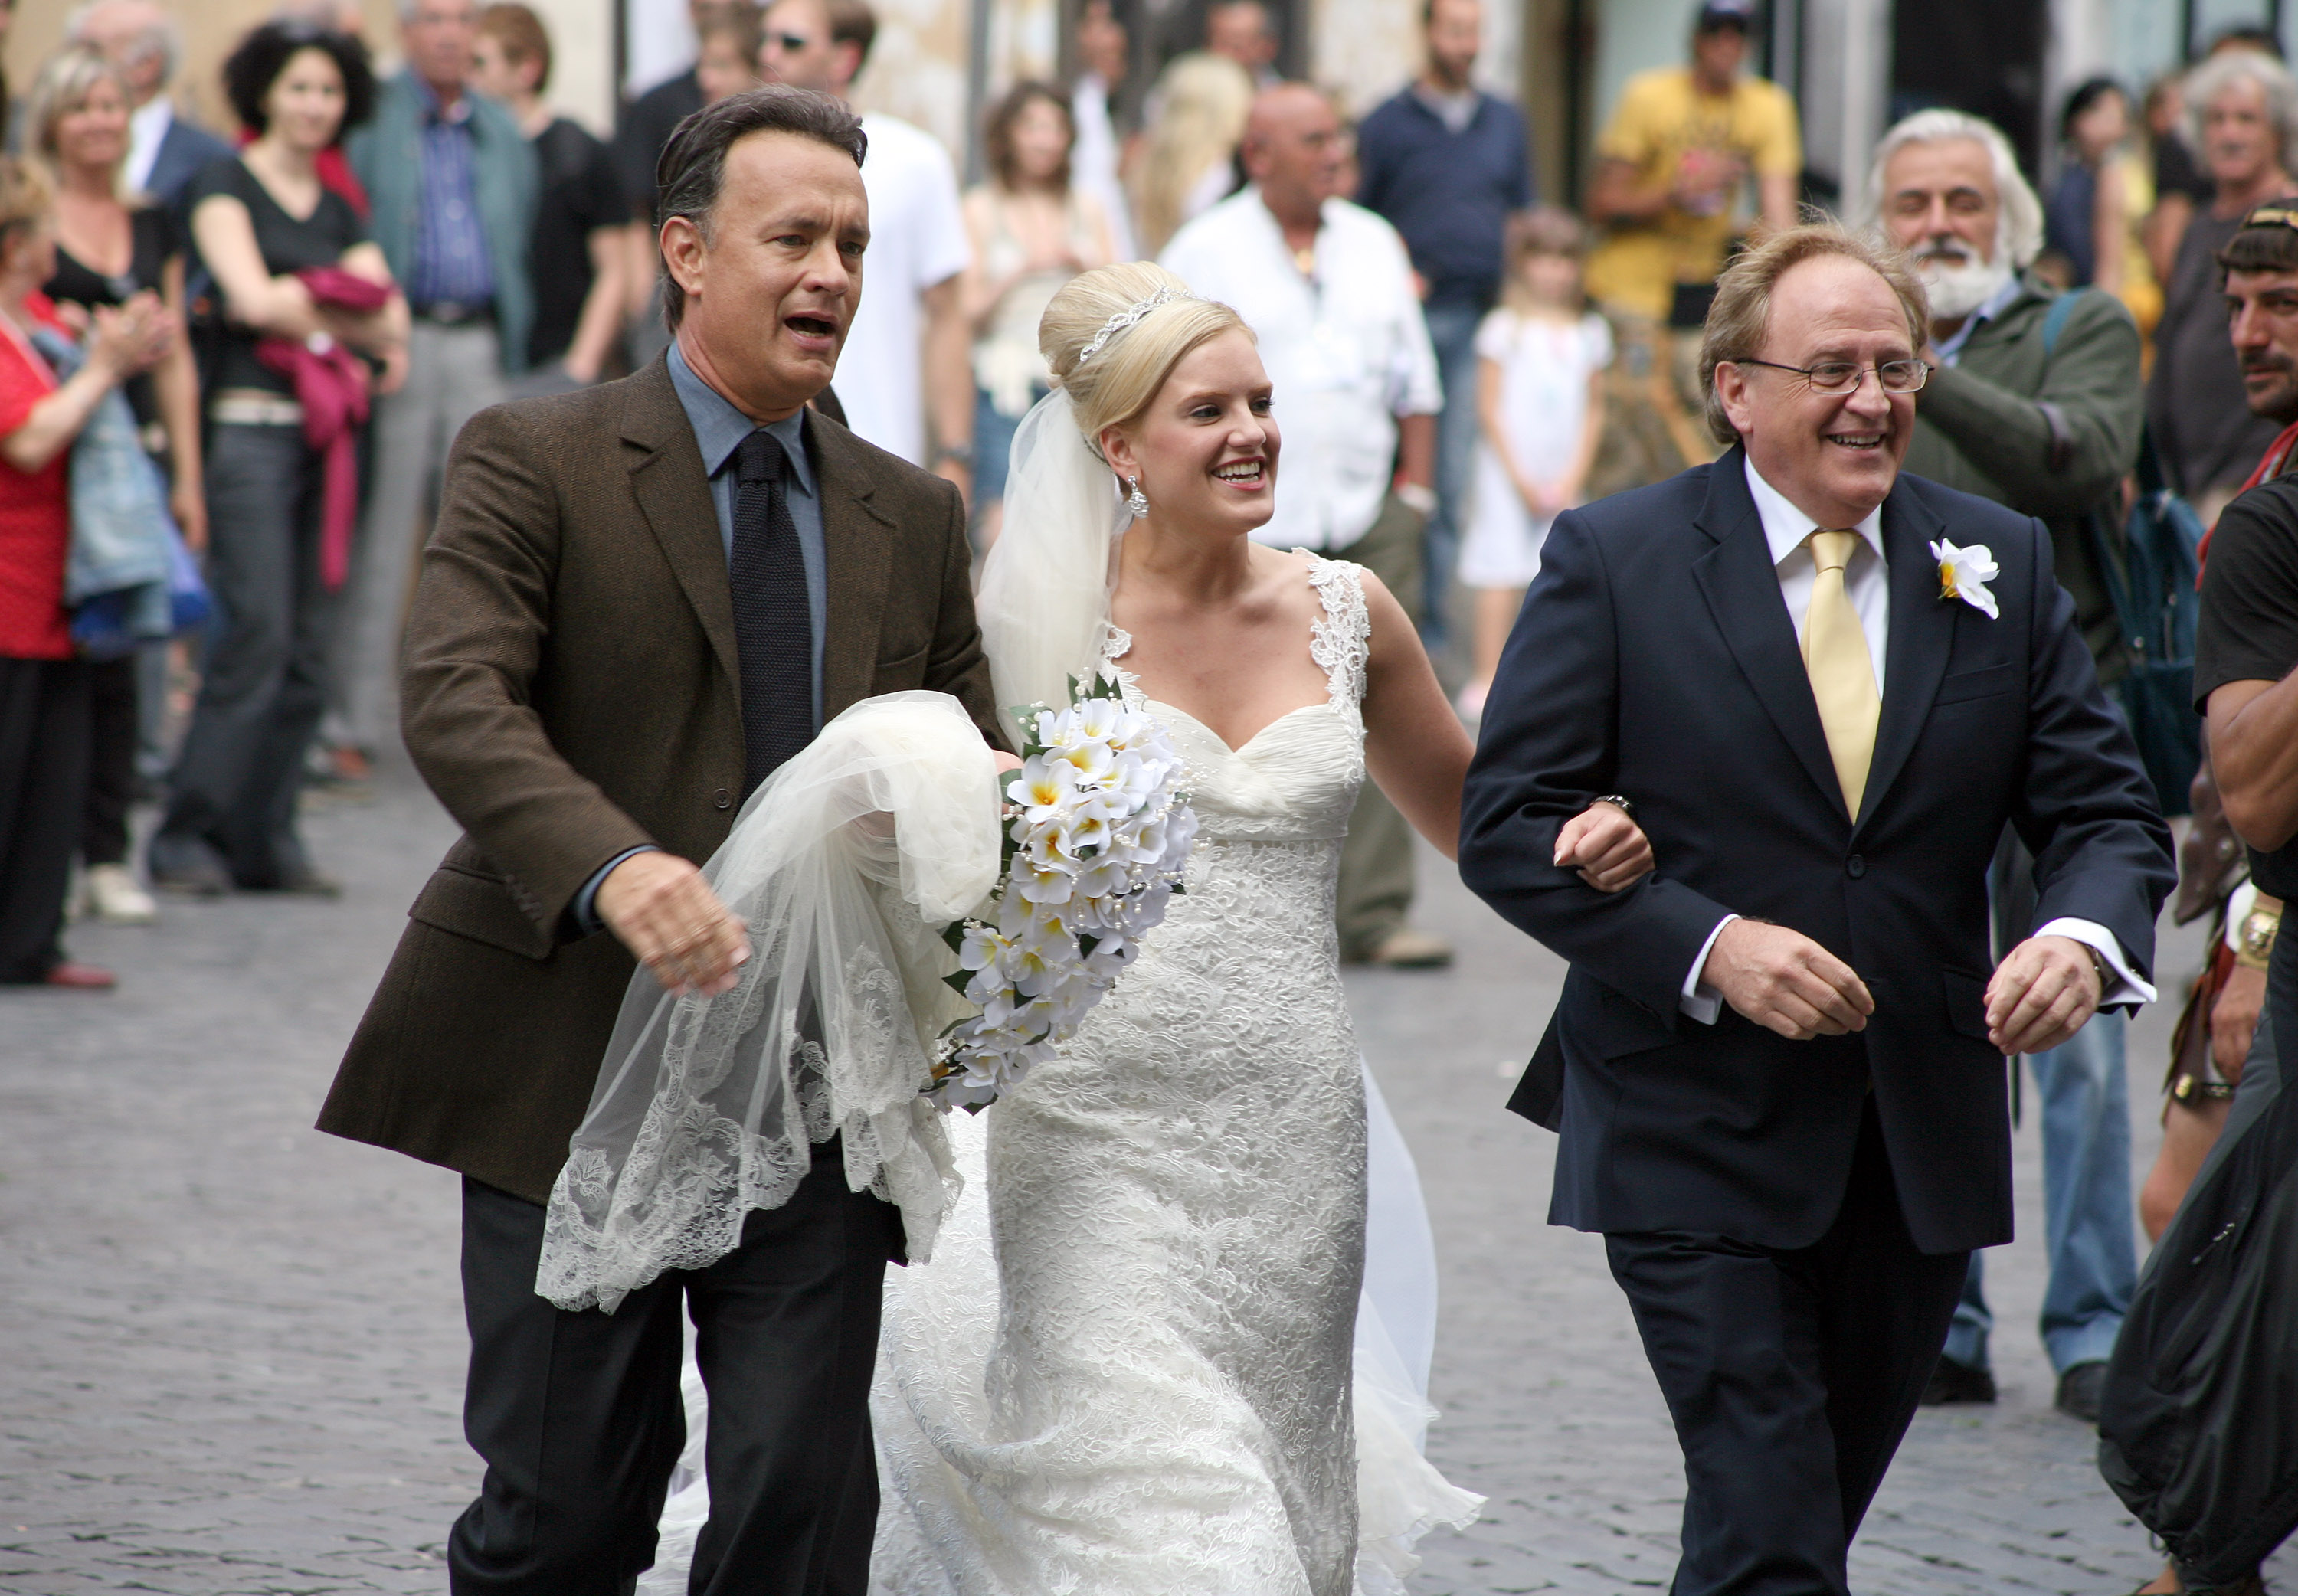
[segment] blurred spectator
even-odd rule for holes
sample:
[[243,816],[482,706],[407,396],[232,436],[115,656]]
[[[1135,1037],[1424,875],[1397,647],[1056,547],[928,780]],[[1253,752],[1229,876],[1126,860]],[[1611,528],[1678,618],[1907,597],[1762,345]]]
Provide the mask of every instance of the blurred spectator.
[[174,208],[193,178],[231,148],[223,140],[180,116],[168,90],[180,65],[182,37],[171,17],[153,0],[98,0],[75,12],[67,31],[69,38],[101,52],[120,69],[127,87],[131,116],[128,145],[121,180],[128,192],[147,194],[164,206]]
[[[624,109],[616,133],[615,153],[632,215],[651,220],[655,214],[657,161],[676,124],[705,104],[698,69],[691,67],[645,91]],[[698,43],[712,17],[728,8],[717,0],[689,0],[689,15]],[[656,269],[654,235],[649,225],[645,233],[643,260],[649,285]]]
[[301,274],[333,267],[379,285],[392,282],[389,267],[345,198],[321,184],[317,157],[371,112],[376,89],[359,40],[291,21],[256,29],[224,64],[225,82],[238,118],[258,136],[238,155],[212,164],[187,190],[194,245],[223,306],[207,393],[209,580],[221,616],[207,650],[200,693],[170,783],[170,803],[146,856],[151,881],[169,889],[210,897],[233,888],[331,895],[338,889],[309,862],[295,822],[303,760],[326,706],[327,648],[337,606],[320,569],[325,518],[323,452],[306,441],[306,417],[293,381],[273,362],[320,334],[384,360],[383,393],[405,380],[408,330],[405,301],[394,293],[383,310],[358,317],[323,305]]
[[1801,152],[1796,109],[1785,90],[1742,73],[1754,16],[1753,0],[1706,0],[1696,16],[1690,67],[1655,69],[1632,77],[1600,142],[1587,211],[1604,235],[1588,263],[1589,290],[1607,310],[1688,330],[1701,327],[1730,239],[1742,224],[1736,207],[1743,186],[1752,178],[1757,193],[1757,217],[1768,227],[1782,227],[1794,223]]
[[693,69],[703,103],[708,105],[758,85],[763,34],[761,12],[748,4],[739,4],[714,10],[701,21],[697,36],[697,59]]
[[2091,285],[2122,301],[2145,338],[2161,317],[2162,295],[2138,237],[2138,224],[2153,206],[2151,175],[2126,149],[2131,128],[2129,98],[2114,79],[2101,77],[2087,80],[2070,94],[2062,115],[2062,165],[2045,212],[2045,255],[2038,269],[2062,287]]
[[1234,61],[1246,70],[1257,89],[1269,87],[1281,80],[1275,66],[1281,45],[1269,9],[1259,0],[1220,0],[1207,11],[1205,48],[1209,53]]
[[985,548],[997,534],[1012,438],[1022,415],[1050,390],[1052,376],[1039,350],[1038,324],[1051,298],[1077,273],[1112,262],[1115,257],[1108,221],[1098,202],[1074,181],[1071,164],[1075,138],[1068,103],[1057,87],[1026,80],[1015,86],[989,113],[983,143],[992,178],[965,194],[963,209],[973,260],[964,275],[960,296],[972,336],[971,364],[978,393],[974,426],[974,503]]
[[2156,361],[2148,389],[2147,423],[2172,483],[2189,497],[2207,526],[2274,437],[2275,426],[2249,411],[2236,357],[2229,345],[2217,255],[2238,229],[2248,209],[2293,188],[2288,165],[2298,128],[2298,86],[2281,64],[2254,51],[2236,50],[2216,54],[2194,70],[2184,86],[2191,134],[2214,186],[2212,201],[2187,226],[2165,289],[2165,308],[2156,333]]
[[1071,183],[1100,203],[1111,231],[1115,261],[1137,259],[1129,208],[1120,177],[1120,146],[1111,107],[1128,75],[1128,38],[1124,26],[1115,19],[1110,0],[1087,0],[1077,21],[1074,39],[1080,65],[1070,101],[1076,136],[1071,153]]
[[2211,181],[2202,172],[2187,138],[2182,70],[2162,74],[2150,87],[2144,103],[2143,121],[2151,164],[2153,206],[2140,227],[2150,267],[2158,285],[2168,284],[2184,232],[2197,206],[2209,203],[2215,191]]
[[624,276],[630,363],[636,368],[663,353],[670,340],[660,314],[658,252],[655,227],[657,211],[656,166],[671,133],[683,116],[755,84],[762,36],[760,11],[747,0],[699,0],[690,8],[698,51],[694,66],[645,94],[631,109],[616,137],[615,153],[633,219],[627,229]]
[[447,450],[468,417],[508,395],[507,380],[525,371],[536,311],[527,259],[539,197],[536,155],[508,110],[467,90],[476,30],[475,0],[412,0],[401,22],[409,65],[378,88],[374,120],[346,136],[345,150],[374,203],[373,236],[412,313],[404,385],[377,404],[374,418],[373,478],[331,661],[328,740],[342,778],[362,779],[375,753],[397,738],[397,662],[419,529],[434,510]]
[[539,393],[596,382],[621,332],[626,298],[623,278],[630,258],[624,239],[631,214],[608,147],[572,119],[555,115],[541,97],[549,84],[552,62],[550,37],[537,14],[524,4],[493,4],[482,12],[473,54],[473,85],[508,107],[536,153],[540,194],[529,256],[536,307],[521,392]]
[[[71,856],[81,835],[91,723],[87,666],[76,658],[62,592],[72,525],[67,473],[72,444],[112,389],[159,360],[174,339],[174,327],[155,295],[141,293],[121,308],[97,310],[83,351],[38,289],[55,271],[53,198],[45,181],[25,162],[0,156],[0,982],[99,990],[115,984],[111,972],[67,961],[60,941]],[[56,367],[67,353],[79,363],[67,377]]]
[[1151,102],[1142,154],[1133,171],[1136,238],[1145,254],[1160,252],[1181,226],[1221,201],[1238,187],[1236,157],[1254,99],[1252,75],[1228,56],[1196,51],[1176,57],[1161,74]]
[[1511,221],[1506,239],[1507,273],[1502,303],[1484,318],[1474,340],[1473,398],[1480,425],[1474,490],[1459,565],[1460,581],[1474,593],[1472,676],[1459,695],[1459,711],[1472,724],[1478,718],[1526,588],[1539,572],[1541,550],[1554,516],[1582,502],[1603,425],[1603,373],[1614,356],[1611,336],[1604,318],[1589,311],[1582,277],[1586,234],[1575,217],[1561,211],[1543,210]]
[[[2120,523],[2121,481],[2137,459],[2142,409],[2139,336],[2126,310],[2106,293],[2085,293],[2048,325],[2061,294],[2026,269],[2042,246],[2043,212],[2005,136],[1988,122],[1957,111],[1929,109],[1905,119],[1883,136],[1869,176],[1864,205],[1884,234],[1914,258],[1931,300],[1930,364],[1904,469],[2040,518],[2051,530],[2055,575],[2069,593],[2103,685],[2120,680],[2129,665],[2105,577],[2093,547],[2094,518]],[[2128,1017],[2121,1008],[2103,1008],[2064,1045],[2028,1057],[2041,1100],[2049,1271],[2039,1329],[2058,1379],[2057,1407],[2094,1423],[2106,1363],[2136,1290],[2126,1054]],[[1923,1397],[1927,1402],[1994,1402],[1981,1253],[1974,1252],[1944,1354]],[[2014,839],[2005,839],[1994,869],[1997,922],[2015,942],[2033,925],[2032,860]]]
[[[880,447],[933,470],[970,493],[974,402],[968,323],[960,302],[960,277],[971,261],[955,178],[947,153],[930,134],[897,118],[872,111],[862,117],[869,151],[862,170],[870,209],[869,287],[856,308],[839,363],[838,390],[851,431]],[[779,0],[766,13],[762,64],[766,78],[846,98],[875,39],[876,19],[864,0]]]
[[1478,427],[1477,328],[1501,285],[1501,240],[1510,213],[1526,209],[1534,202],[1528,128],[1514,105],[1476,88],[1470,77],[1483,41],[1481,0],[1424,0],[1422,17],[1426,59],[1422,75],[1367,116],[1358,133],[1359,203],[1386,219],[1405,239],[1423,292],[1424,313],[1445,391],[1436,467],[1437,509],[1428,531],[1426,630],[1433,643],[1445,634],[1445,604],[1465,519],[1465,504]]
[[[1231,304],[1252,329],[1274,388],[1285,451],[1273,515],[1254,538],[1277,549],[1303,547],[1349,558],[1374,572],[1411,614],[1418,612],[1441,387],[1402,241],[1388,222],[1340,196],[1348,145],[1331,102],[1308,85],[1289,84],[1264,91],[1254,102],[1243,150],[1250,186],[1181,228],[1160,260],[1204,297]],[[1342,853],[1337,917],[1343,958],[1401,966],[1437,966],[1451,961],[1450,946],[1408,925],[1413,890],[1412,835],[1398,811],[1369,789],[1360,798]]]
[[[52,302],[88,312],[147,294],[159,294],[178,332],[182,328],[186,273],[182,243],[171,214],[156,204],[128,205],[120,171],[129,148],[128,89],[122,70],[90,47],[74,45],[50,58],[32,88],[27,142],[57,176],[55,270],[43,290]],[[156,909],[129,867],[128,813],[136,791],[139,744],[156,743],[164,704],[169,644],[158,641],[126,657],[92,661],[87,667],[94,722],[82,844],[87,908],[99,918],[121,922],[149,922]],[[190,550],[205,548],[206,528],[196,373],[187,340],[178,335],[153,372],[130,378],[124,387],[145,443],[171,483],[170,507]]]

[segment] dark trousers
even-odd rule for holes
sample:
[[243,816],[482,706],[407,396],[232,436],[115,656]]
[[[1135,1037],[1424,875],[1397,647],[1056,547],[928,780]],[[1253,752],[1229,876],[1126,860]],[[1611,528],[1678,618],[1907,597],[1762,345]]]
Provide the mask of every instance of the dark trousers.
[[1628,1297],[1684,1451],[1688,1492],[1674,1596],[1845,1596],[1847,1547],[1893,1457],[1939,1354],[1967,1268],[1968,1253],[1922,1254],[1907,1236],[1871,1098],[1841,1211],[1814,1246],[1782,1252],[1694,1233],[1608,1235],[1610,1267]]
[[60,939],[71,857],[79,842],[89,750],[88,666],[79,661],[0,657],[0,983],[38,982],[63,957]]
[[334,600],[319,577],[322,465],[296,426],[218,424],[207,467],[207,496],[211,532],[207,575],[219,611],[204,663],[202,688],[170,782],[170,802],[154,852],[195,839],[216,850],[239,886],[253,889],[283,887],[309,868],[294,825],[304,757],[325,709]]
[[876,1520],[879,1490],[866,1402],[877,1351],[884,1267],[902,1245],[899,1211],[874,1197],[848,1191],[834,1140],[784,1207],[749,1214],[739,1249],[710,1268],[666,1276],[624,1299],[614,1313],[561,1311],[533,1290],[545,1221],[543,1208],[466,1179],[462,1271],[472,1349],[465,1433],[486,1465],[481,1494],[454,1526],[448,1551],[452,1596],[616,1596],[651,1563],[666,1484],[685,1440],[680,1384],[684,1306],[697,1323],[698,1365],[711,1400],[706,1460],[712,1510],[697,1544],[689,1589],[698,1596],[863,1596]]
[[140,736],[138,682],[142,660],[133,653],[124,657],[89,663],[91,743],[79,849],[87,865],[126,864],[129,850],[128,816],[135,795],[136,756]]

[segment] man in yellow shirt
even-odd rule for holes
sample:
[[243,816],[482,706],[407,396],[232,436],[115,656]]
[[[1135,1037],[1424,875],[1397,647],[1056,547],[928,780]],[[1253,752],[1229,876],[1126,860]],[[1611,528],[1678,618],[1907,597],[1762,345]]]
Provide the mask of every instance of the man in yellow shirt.
[[1756,11],[1752,0],[1705,0],[1695,21],[1690,66],[1652,70],[1632,78],[1602,137],[1588,207],[1591,220],[1608,232],[1585,269],[1589,292],[1609,311],[1678,327],[1699,327],[1729,241],[1745,224],[1737,213],[1743,184],[1754,178],[1762,221],[1779,228],[1794,224],[1801,151],[1797,113],[1790,96],[1775,84],[1741,74]]

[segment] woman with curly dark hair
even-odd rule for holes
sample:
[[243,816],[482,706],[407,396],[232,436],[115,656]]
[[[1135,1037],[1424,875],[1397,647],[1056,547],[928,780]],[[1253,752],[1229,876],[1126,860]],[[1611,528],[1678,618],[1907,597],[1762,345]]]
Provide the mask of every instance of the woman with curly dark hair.
[[[376,388],[386,393],[403,378],[408,312],[383,257],[346,200],[321,185],[317,159],[372,108],[375,87],[364,47],[354,38],[291,21],[259,27],[224,63],[224,80],[236,114],[255,139],[194,179],[186,196],[196,253],[214,281],[221,333],[208,342],[210,583],[222,612],[190,727],[172,778],[169,807],[147,857],[155,885],[208,897],[233,889],[333,894],[335,885],[311,867],[295,831],[296,798],[304,756],[324,709],[333,586],[326,565],[327,452],[307,441],[305,408],[316,393],[302,358],[327,359],[331,342],[379,365]],[[353,384],[365,384],[365,369],[343,362]],[[363,286],[376,308],[354,308]],[[363,392],[347,408],[363,414]]]

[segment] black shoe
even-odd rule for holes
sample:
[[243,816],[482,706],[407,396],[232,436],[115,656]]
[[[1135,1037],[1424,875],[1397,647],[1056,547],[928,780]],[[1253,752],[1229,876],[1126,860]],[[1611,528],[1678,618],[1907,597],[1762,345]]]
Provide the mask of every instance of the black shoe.
[[235,883],[240,891],[333,899],[342,897],[343,889],[340,881],[305,865],[287,873],[271,878],[242,880]]
[[1992,1404],[1997,1401],[1997,1389],[1988,1369],[1969,1367],[1942,1355],[1929,1380],[1920,1401],[1925,1406],[1960,1404]]
[[176,895],[214,898],[227,894],[233,885],[229,872],[214,849],[197,836],[171,835],[164,831],[154,836],[147,849],[147,873],[153,887]]
[[2095,1426],[2099,1418],[2102,1391],[2108,1366],[2104,1360],[2092,1360],[2075,1364],[2063,1372],[2059,1378],[2054,1405],[2060,1411]]

